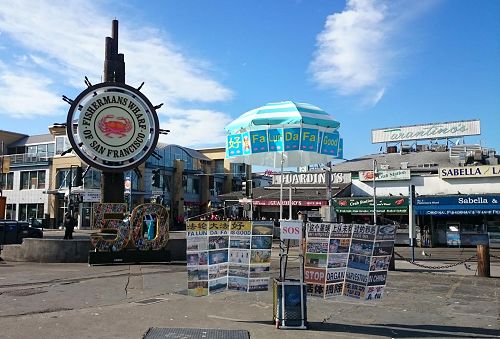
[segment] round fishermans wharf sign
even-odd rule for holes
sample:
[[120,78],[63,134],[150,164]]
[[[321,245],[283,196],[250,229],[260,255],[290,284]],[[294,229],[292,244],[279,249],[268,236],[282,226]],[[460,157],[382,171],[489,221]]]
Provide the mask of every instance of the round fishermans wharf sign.
[[127,85],[118,83],[101,83],[88,88],[77,97],[73,102],[68,113],[67,122],[67,134],[74,151],[83,161],[91,166],[105,171],[122,172],[136,167],[147,159],[156,146],[159,134],[159,121],[154,108],[151,103],[140,91]]

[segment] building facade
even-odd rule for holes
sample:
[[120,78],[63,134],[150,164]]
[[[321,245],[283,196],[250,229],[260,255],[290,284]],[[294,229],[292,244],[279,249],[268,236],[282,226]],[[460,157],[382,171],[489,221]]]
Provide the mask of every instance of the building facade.
[[[0,131],[2,173],[0,177],[1,194],[6,198],[6,219],[25,220],[44,227],[55,228],[62,226],[64,213],[70,208],[77,212],[79,228],[90,228],[93,222],[93,204],[101,201],[101,171],[90,168],[71,152],[71,147],[64,127],[50,126],[48,134],[32,136],[6,131]],[[241,188],[241,179],[249,169],[243,164],[231,164],[224,160],[224,152],[217,149],[199,151],[177,145],[168,145],[158,144],[155,151],[156,156],[152,156],[136,169],[124,173],[125,190],[124,201],[130,210],[138,204],[152,202],[164,205],[170,212],[170,221],[171,229],[183,229],[186,219],[210,213],[220,205],[219,195]],[[80,185],[77,179],[78,168],[83,168],[84,178]]]

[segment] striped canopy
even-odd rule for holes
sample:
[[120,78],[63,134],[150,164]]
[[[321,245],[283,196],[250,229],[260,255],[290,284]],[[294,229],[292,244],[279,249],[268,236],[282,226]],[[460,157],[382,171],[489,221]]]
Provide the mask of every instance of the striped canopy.
[[290,101],[282,101],[284,102],[269,103],[261,107],[249,111],[245,113],[226,126],[225,130],[230,134],[252,129],[256,127],[287,125],[303,125],[316,126],[334,130],[339,129],[340,123],[327,113],[318,107],[305,103],[297,103]]

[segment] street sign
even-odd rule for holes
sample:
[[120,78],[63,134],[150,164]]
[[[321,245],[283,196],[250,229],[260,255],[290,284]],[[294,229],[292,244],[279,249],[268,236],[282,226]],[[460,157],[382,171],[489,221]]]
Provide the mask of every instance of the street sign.
[[299,220],[280,220],[280,239],[282,240],[286,239],[291,240],[298,240],[302,239],[302,230],[303,222]]

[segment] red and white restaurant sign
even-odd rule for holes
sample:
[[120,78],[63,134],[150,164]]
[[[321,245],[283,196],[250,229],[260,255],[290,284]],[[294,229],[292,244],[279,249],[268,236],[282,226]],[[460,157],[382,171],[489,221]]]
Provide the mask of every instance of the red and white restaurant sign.
[[298,220],[280,220],[280,239],[282,240],[287,239],[294,240],[298,240],[302,239],[302,232],[303,222]]
[[[328,205],[328,201],[326,200],[293,200],[292,202],[292,206],[324,206]],[[253,205],[256,206],[279,206],[281,201],[277,200],[261,199],[258,200],[254,199],[253,201]],[[290,203],[289,200],[283,200],[283,206],[289,206]]]

